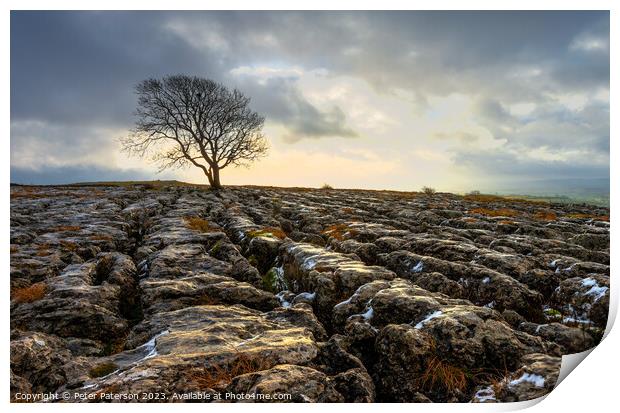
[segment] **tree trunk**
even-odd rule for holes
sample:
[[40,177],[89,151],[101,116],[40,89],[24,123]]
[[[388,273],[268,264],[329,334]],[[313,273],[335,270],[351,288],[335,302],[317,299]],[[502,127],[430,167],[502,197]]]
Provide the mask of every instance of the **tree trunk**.
[[219,167],[213,167],[212,170],[213,177],[212,178],[211,187],[214,189],[218,189],[218,190],[222,188],[220,181],[220,171]]
[[204,172],[208,179],[210,186],[212,187],[214,186],[212,174],[211,170],[204,170]]

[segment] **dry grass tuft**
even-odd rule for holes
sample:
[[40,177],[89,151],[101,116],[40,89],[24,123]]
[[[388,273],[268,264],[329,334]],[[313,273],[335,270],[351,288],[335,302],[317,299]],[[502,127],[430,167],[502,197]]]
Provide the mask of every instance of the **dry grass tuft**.
[[93,235],[89,237],[90,240],[97,241],[112,241],[113,239],[113,237],[109,235]]
[[346,214],[353,214],[354,212],[355,211],[351,208],[342,208],[341,211]]
[[357,231],[349,228],[348,224],[335,224],[329,226],[324,230],[321,233],[337,240],[341,241],[345,239],[345,235],[350,235],[354,237],[357,233]]
[[552,211],[548,211],[542,210],[544,211],[538,211],[534,216],[535,219],[543,221],[553,221],[557,220],[557,215]]
[[335,189],[332,186],[326,183],[324,183],[321,187],[320,189],[325,190],[330,190]]
[[39,300],[44,297],[47,292],[47,284],[40,282],[42,283],[36,283],[28,287],[16,288],[11,291],[11,299],[18,303],[30,303]]
[[57,232],[74,231],[78,231],[82,228],[79,226],[72,226],[68,225],[66,226],[62,226],[54,227],[50,229],[50,232]]
[[476,208],[469,211],[470,213],[475,214],[479,214],[487,216],[497,217],[501,216],[506,217],[515,217],[521,215],[520,212],[512,209],[502,208],[498,209]]
[[190,380],[201,389],[211,389],[222,388],[229,384],[234,378],[240,375],[269,369],[273,367],[274,363],[265,358],[257,357],[252,358],[245,354],[239,354],[232,362],[224,366],[215,366],[211,368],[205,368],[201,370],[193,372],[190,376]]
[[426,368],[419,380],[420,387],[428,391],[436,391],[444,393],[453,393],[455,390],[462,391],[467,387],[468,382],[466,372],[462,369],[448,364],[437,357],[432,357],[427,363]]
[[206,233],[213,232],[220,232],[219,228],[212,227],[208,221],[204,219],[197,217],[185,217],[185,223],[190,229]]
[[426,186],[425,185],[422,189],[422,192],[426,195],[431,196],[429,195],[434,195],[436,192],[435,188],[430,187]]
[[268,227],[257,230],[251,231],[250,231],[246,234],[250,237],[271,236],[273,236],[279,239],[284,239],[286,238],[286,234],[282,229],[274,227]]
[[60,242],[61,248],[66,250],[68,251],[75,252],[79,249],[79,245],[76,242],[64,240],[61,240]]
[[45,198],[50,196],[47,194],[41,193],[38,189],[31,187],[19,187],[19,189],[15,189],[11,191],[10,195],[11,199],[18,199],[22,198],[29,199]]

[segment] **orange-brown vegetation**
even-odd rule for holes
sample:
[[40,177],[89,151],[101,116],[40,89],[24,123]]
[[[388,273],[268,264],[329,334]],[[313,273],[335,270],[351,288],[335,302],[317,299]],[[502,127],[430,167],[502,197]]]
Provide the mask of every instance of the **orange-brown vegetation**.
[[542,211],[538,211],[534,216],[535,219],[543,221],[554,221],[557,219],[557,215],[553,211],[543,210]]
[[466,371],[460,368],[449,364],[437,357],[432,357],[427,361],[425,369],[419,379],[419,384],[422,389],[429,391],[433,391],[450,394],[456,390],[462,391],[467,387],[468,381]]
[[13,199],[25,198],[28,199],[44,198],[49,197],[49,194],[41,193],[37,188],[31,187],[19,187],[19,189],[15,189],[11,191],[10,196]]
[[322,231],[322,234],[326,235],[340,241],[344,240],[345,235],[348,234],[354,236],[356,235],[357,231],[349,228],[348,224],[335,224],[327,227],[326,229]]
[[503,203],[509,202],[514,203],[532,204],[537,205],[546,204],[547,202],[539,200],[535,200],[522,198],[518,198],[507,196],[502,196],[486,194],[468,194],[463,196],[463,200],[482,203],[502,202]]
[[102,235],[93,235],[89,237],[90,240],[97,241],[112,241],[113,239],[113,237],[109,235],[105,235],[101,234]]
[[258,230],[249,231],[248,234],[249,237],[272,236],[273,236],[279,239],[286,239],[286,234],[281,228],[273,227],[266,227]]
[[469,211],[470,213],[496,217],[500,216],[507,217],[515,217],[521,215],[520,212],[512,209],[504,208],[494,209],[480,208],[476,208]]
[[61,240],[60,242],[61,248],[62,248],[68,251],[74,252],[78,250],[79,246],[76,242],[64,240]]
[[220,229],[211,226],[207,220],[197,217],[185,217],[185,223],[190,229],[206,233],[213,232],[220,232]]
[[16,288],[11,291],[11,299],[19,303],[30,303],[39,300],[44,297],[47,291],[47,287],[46,284],[41,282],[41,283],[32,284],[32,285],[28,287]]
[[74,231],[78,231],[82,228],[79,226],[74,226],[68,225],[66,226],[62,226],[54,227],[50,229],[51,232],[55,232]]
[[[73,187],[67,187],[67,190],[62,190],[46,191],[45,188],[24,186],[12,189],[10,195],[11,199],[35,199],[61,197],[74,197],[80,199],[92,198],[94,196],[104,196],[106,192],[99,190],[95,190],[89,193],[83,192],[77,192],[73,190]],[[75,187],[79,189],[79,186]]]

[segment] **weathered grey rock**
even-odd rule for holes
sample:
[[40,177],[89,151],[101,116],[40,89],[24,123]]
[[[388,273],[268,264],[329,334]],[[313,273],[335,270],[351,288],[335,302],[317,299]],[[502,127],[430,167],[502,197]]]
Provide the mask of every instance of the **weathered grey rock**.
[[139,310],[136,300],[136,271],[135,266],[129,257],[118,253],[105,253],[86,263],[71,265],[60,275],[47,281],[47,294],[39,300],[29,303],[13,303],[11,323],[13,328],[17,327],[27,330],[39,331],[64,337],[76,337],[92,339],[107,343],[123,337],[128,331],[128,320],[138,316]]
[[593,275],[584,278],[576,277],[567,279],[561,282],[559,286],[554,293],[551,301],[560,309],[564,316],[564,321],[569,323],[584,324],[587,326],[591,324],[604,329],[607,323],[609,307],[609,293],[610,282],[609,277],[602,275]]
[[601,338],[608,314],[610,264],[608,209],[586,206],[542,204],[489,196],[440,194],[428,195],[382,191],[289,189],[231,187],[215,192],[180,184],[157,184],[84,187],[11,187],[11,391],[74,391],[90,393],[193,392],[209,395],[228,390],[259,395],[282,391],[293,395],[293,401],[392,401],[419,402],[514,401],[537,397],[552,389],[561,355],[590,348]]
[[553,357],[542,354],[529,354],[523,358],[523,366],[512,374],[506,377],[493,386],[480,387],[476,392],[471,402],[512,402],[532,400],[543,396],[552,391],[556,384],[561,366],[561,359],[557,357]]
[[307,364],[318,354],[318,348],[310,330],[295,326],[285,321],[270,320],[260,312],[236,305],[232,306],[199,306],[155,314],[133,328],[128,338],[126,347],[130,349],[102,359],[99,363],[111,363],[117,367],[116,371],[101,378],[83,377],[73,378],[73,382],[81,382],[80,391],[95,392],[112,387],[119,392],[177,392],[206,390],[201,383],[221,377],[225,382],[226,374],[220,373],[226,371],[241,374],[250,369],[281,364]]
[[274,397],[285,394],[291,396],[290,402],[345,402],[345,397],[335,389],[335,383],[322,373],[307,367],[291,365],[280,365],[271,369],[237,376],[231,385],[227,388],[227,392],[237,394],[268,395]]
[[541,324],[539,325],[532,323],[524,322],[519,327],[521,330],[533,335],[543,338],[544,340],[558,344],[561,348],[562,354],[569,354],[582,352],[591,348],[594,344],[594,340],[588,332],[581,328],[571,327],[558,323]]

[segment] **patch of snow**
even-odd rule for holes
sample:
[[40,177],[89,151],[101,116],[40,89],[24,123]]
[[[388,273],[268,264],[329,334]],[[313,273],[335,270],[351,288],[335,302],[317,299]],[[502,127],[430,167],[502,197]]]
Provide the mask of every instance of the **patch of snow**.
[[286,291],[282,291],[275,295],[275,296],[279,301],[283,308],[289,308],[291,305],[291,303],[284,298],[284,294],[288,292]]
[[424,268],[424,265],[422,261],[419,261],[412,269],[413,272],[418,273],[422,272]]
[[45,341],[37,338],[35,338],[34,341],[37,345],[42,347],[46,345]]
[[583,286],[588,287],[596,286],[598,285],[597,281],[589,277],[582,280],[581,283]]
[[464,279],[465,278],[461,278],[458,280],[458,284],[460,284],[466,287],[468,286],[468,280]]
[[491,280],[490,281],[490,277],[485,277],[482,281],[483,284],[489,284]]
[[254,340],[255,340],[261,336],[261,334],[259,334],[243,341],[240,343],[235,346],[238,347],[239,347],[244,345]]
[[592,324],[592,321],[586,318],[580,318],[568,317],[564,317],[563,319],[563,323],[569,323],[588,324],[586,325]]
[[488,387],[480,390],[475,393],[474,397],[476,401],[481,402],[485,402],[491,400],[496,400],[495,393],[492,387]]
[[513,380],[509,382],[509,387],[513,387],[525,382],[533,384],[537,387],[544,387],[545,380],[542,376],[535,374],[528,373],[524,373],[520,378]]
[[303,292],[299,294],[295,297],[299,297],[307,300],[312,301],[314,300],[316,296],[316,292],[311,293],[307,292]]
[[487,308],[491,308],[491,309],[495,307],[496,305],[496,301],[494,300],[490,302],[483,306]]
[[156,335],[146,343],[137,348],[145,350],[147,352],[146,356],[141,359],[140,361],[144,360],[149,359],[158,355],[158,354],[156,346],[156,340],[161,337],[165,335],[169,334],[169,330],[165,330],[160,333]]
[[589,295],[594,296],[594,303],[600,299],[605,295],[609,288],[605,286],[599,286],[596,280],[590,278],[586,278],[581,281],[582,285],[586,287],[592,287],[583,295]]
[[334,306],[334,308],[336,308],[340,306],[345,305],[350,303],[353,297],[352,295],[351,297],[350,297],[346,300],[339,303]]
[[361,315],[365,320],[369,320],[373,317],[374,313],[374,311],[372,307],[369,307],[367,311]]
[[559,260],[554,260],[552,261],[548,264],[550,268],[556,268],[557,266],[557,261]]
[[417,329],[421,329],[427,323],[431,320],[435,318],[439,317],[443,314],[442,311],[438,310],[430,314],[424,319],[416,324],[414,328]]
[[318,255],[312,255],[304,259],[301,265],[302,269],[309,271],[315,268],[317,264],[318,263],[316,257],[317,259]]
[[535,332],[535,334],[539,334],[541,327],[546,326],[548,325],[546,324],[541,324],[537,326]]

